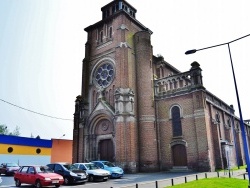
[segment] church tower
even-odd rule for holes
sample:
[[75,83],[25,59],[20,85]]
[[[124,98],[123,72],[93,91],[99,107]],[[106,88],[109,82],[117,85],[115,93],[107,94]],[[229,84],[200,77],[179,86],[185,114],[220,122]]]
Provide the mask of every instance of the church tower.
[[82,162],[94,160],[108,160],[121,166],[128,172],[149,171],[157,171],[159,163],[157,153],[157,148],[155,118],[155,111],[153,99],[153,77],[151,36],[152,32],[136,19],[136,14],[137,10],[125,0],[114,0],[101,8],[102,14],[102,20],[84,29],[88,34],[85,49],[85,58],[83,59],[82,74],[82,94],[76,98],[75,105],[73,143],[73,162]]

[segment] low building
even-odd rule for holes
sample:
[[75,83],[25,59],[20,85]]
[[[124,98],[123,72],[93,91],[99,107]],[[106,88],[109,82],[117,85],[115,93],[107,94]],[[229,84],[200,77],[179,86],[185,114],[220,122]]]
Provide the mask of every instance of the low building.
[[9,162],[14,162],[20,165],[35,165],[33,164],[45,165],[52,162],[67,162],[72,163],[72,140],[56,139],[47,140],[47,139],[30,138],[17,136],[5,135],[0,135],[0,163]]

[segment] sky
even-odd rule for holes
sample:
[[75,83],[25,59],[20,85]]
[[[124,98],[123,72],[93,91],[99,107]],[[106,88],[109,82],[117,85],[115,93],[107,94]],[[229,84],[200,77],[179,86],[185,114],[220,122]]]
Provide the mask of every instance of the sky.
[[[87,40],[87,34],[83,29],[101,20],[101,8],[112,0],[0,0],[0,125],[6,125],[9,131],[13,131],[17,125],[20,129],[21,137],[39,136],[43,139],[59,138],[64,139],[73,139],[73,125],[74,103],[76,96],[81,94],[81,70],[85,52],[85,44]],[[184,55],[185,51],[192,49],[198,49],[229,42],[246,35],[250,34],[250,14],[249,10],[250,0],[159,0],[126,0],[137,9],[136,17],[138,21],[153,31],[152,37],[153,53],[162,55],[166,61],[182,72],[189,71],[191,62],[196,61],[201,65],[203,77],[203,83],[206,89],[221,99],[229,105],[234,104],[235,114],[239,115],[229,54],[227,45],[199,51],[191,55]],[[250,68],[250,36],[231,43],[230,46],[239,95],[243,119],[250,119],[250,107],[248,83],[250,80],[248,76]]]

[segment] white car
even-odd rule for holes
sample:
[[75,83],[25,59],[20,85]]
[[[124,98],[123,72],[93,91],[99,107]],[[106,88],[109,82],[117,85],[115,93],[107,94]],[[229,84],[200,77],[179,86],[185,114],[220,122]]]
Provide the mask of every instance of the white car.
[[109,171],[102,169],[96,166],[95,164],[91,163],[74,163],[74,164],[78,169],[85,170],[88,174],[89,175],[88,180],[91,181],[98,181],[96,180],[106,181],[110,178],[110,174],[111,175]]

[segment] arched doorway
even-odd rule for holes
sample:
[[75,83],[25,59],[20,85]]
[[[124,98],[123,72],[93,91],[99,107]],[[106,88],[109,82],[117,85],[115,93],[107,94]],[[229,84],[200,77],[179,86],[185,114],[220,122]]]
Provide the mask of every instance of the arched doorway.
[[175,166],[187,166],[187,160],[186,147],[184,145],[180,144],[176,145],[175,144],[172,148],[173,164]]
[[114,128],[114,127],[110,120],[106,119],[102,119],[100,120],[99,120],[95,127],[96,143],[97,154],[98,154],[97,158],[101,160],[107,160],[113,162],[114,162],[115,153],[113,136]]
[[107,160],[113,162],[114,162],[114,150],[113,143],[111,139],[103,139],[105,140],[100,140],[99,145],[98,143],[99,152],[100,160]]

